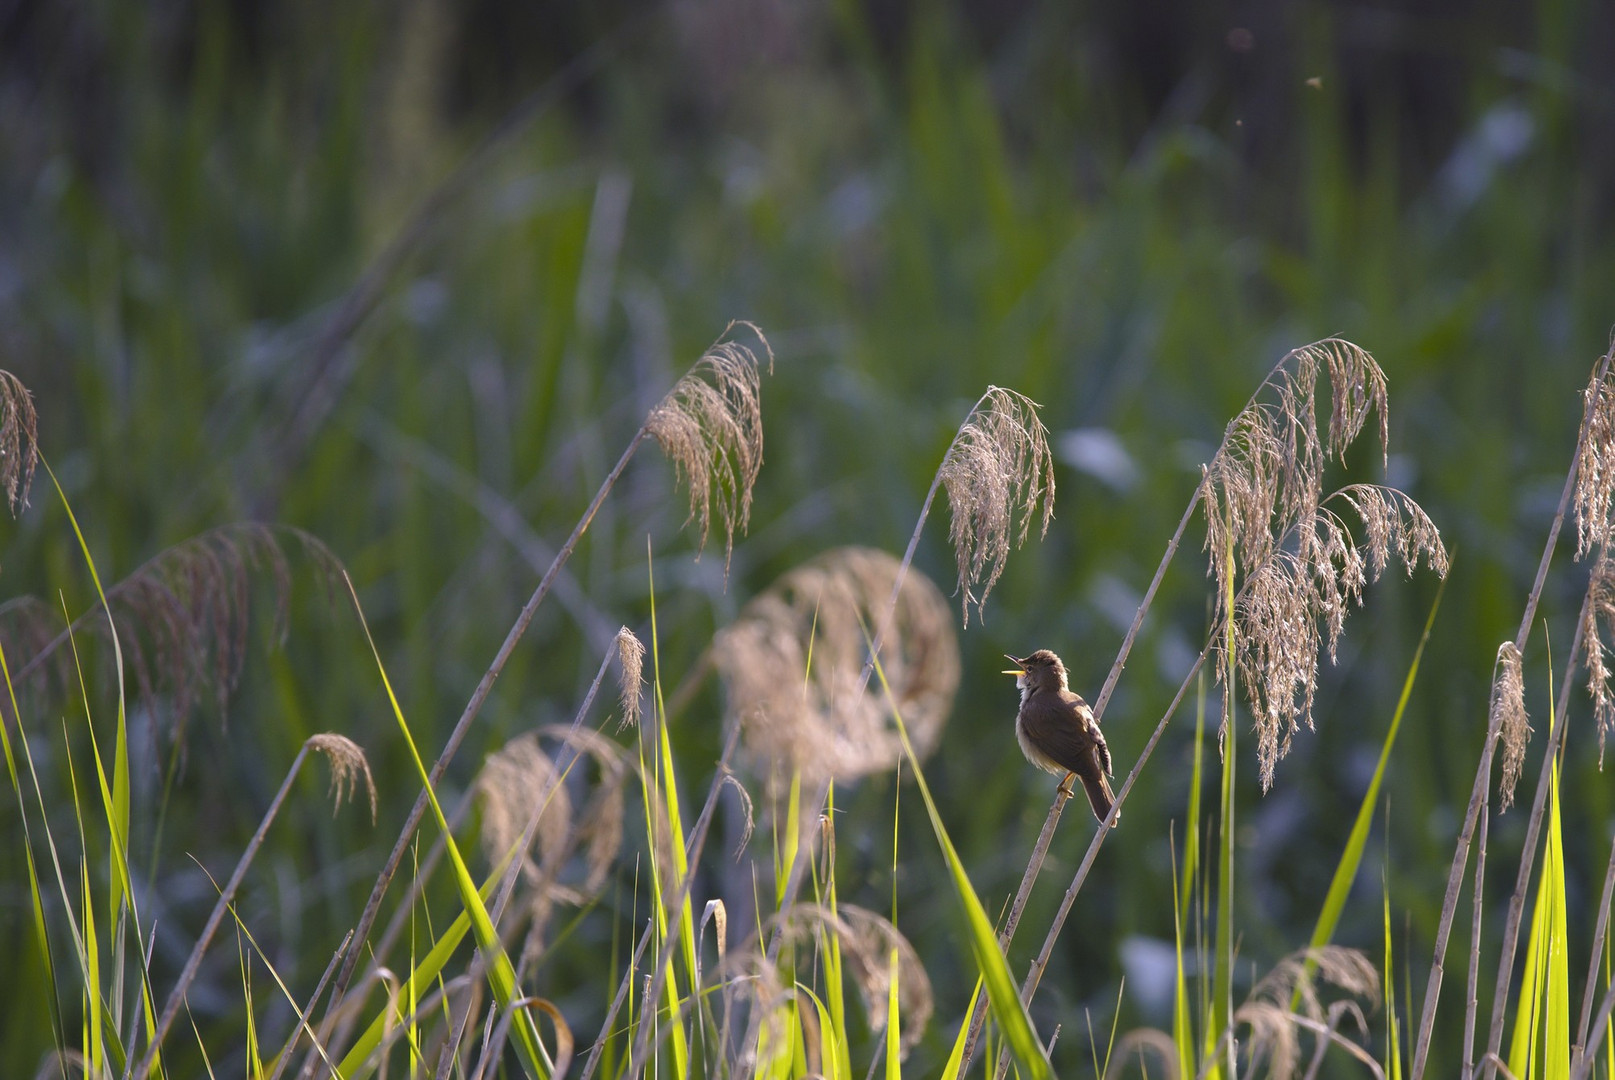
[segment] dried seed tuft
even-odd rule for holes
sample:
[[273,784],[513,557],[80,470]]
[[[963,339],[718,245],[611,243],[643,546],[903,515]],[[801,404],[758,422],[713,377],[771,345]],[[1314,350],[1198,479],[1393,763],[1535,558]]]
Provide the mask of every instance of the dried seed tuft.
[[619,629],[615,641],[618,656],[621,693],[622,718],[618,730],[637,725],[640,717],[643,660],[645,655],[645,645],[625,626]]
[[20,380],[8,371],[0,370],[0,488],[4,489],[10,509],[14,517],[28,505],[28,494],[38,461],[37,440],[37,416],[31,394]]
[[1595,367],[1584,396],[1589,401],[1583,450],[1577,474],[1574,495],[1577,536],[1576,559],[1581,559],[1596,547],[1607,547],[1615,530],[1611,517],[1612,498],[1615,494],[1615,391],[1605,374],[1606,359],[1601,359]]
[[333,815],[353,792],[361,779],[366,790],[373,824],[377,813],[377,792],[365,754],[357,744],[343,735],[332,733],[321,733],[309,737],[304,745],[327,756],[331,767],[331,792],[333,799]]
[[1040,518],[1040,535],[1045,534],[1053,513],[1055,482],[1046,429],[1038,416],[1039,405],[1015,391],[992,386],[962,424],[939,469],[951,509],[950,540],[955,550],[964,623],[967,627],[970,604],[975,603],[978,613],[1003,570],[1012,544],[1017,547],[1025,542],[1033,521]]
[[1512,641],[1506,641],[1498,649],[1490,712],[1490,725],[1499,731],[1503,747],[1500,810],[1508,810],[1514,799],[1515,789],[1522,772],[1526,747],[1532,730],[1525,707],[1521,653]]
[[1605,546],[1600,545],[1598,558],[1594,565],[1589,582],[1582,630],[1586,651],[1587,688],[1594,705],[1594,715],[1599,733],[1599,759],[1601,768],[1607,734],[1615,721],[1615,691],[1611,687],[1602,630],[1615,627],[1615,563]]
[[[760,365],[754,350],[737,342],[719,340],[648,414],[644,427],[671,460],[689,490],[690,520],[698,521],[702,548],[709,536],[714,500],[725,532],[725,571],[727,575],[736,527],[744,531],[748,525],[753,489],[763,461],[763,430],[760,406]],[[731,323],[746,327],[756,335],[772,370],[773,352],[759,329],[749,322]]]
[[[891,768],[903,752],[889,703],[878,685],[868,686],[860,679],[867,654],[866,632],[887,608],[900,564],[892,555],[868,548],[839,548],[792,570],[745,605],[736,621],[718,634],[711,653],[726,686],[728,710],[742,723],[747,752],[763,775],[788,777],[798,769],[807,783],[827,776],[843,781]],[[936,745],[959,683],[961,661],[947,601],[924,575],[911,568],[904,578],[882,653],[883,669],[917,752],[924,757]]]

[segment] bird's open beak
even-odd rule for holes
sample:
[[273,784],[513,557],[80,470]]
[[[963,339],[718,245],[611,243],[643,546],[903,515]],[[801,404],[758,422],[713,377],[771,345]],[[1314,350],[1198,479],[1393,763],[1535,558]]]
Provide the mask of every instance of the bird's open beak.
[[1019,676],[1025,673],[1025,669],[1023,661],[1009,654],[1004,654],[1006,658],[1018,666],[1014,669],[1001,671],[1002,674]]

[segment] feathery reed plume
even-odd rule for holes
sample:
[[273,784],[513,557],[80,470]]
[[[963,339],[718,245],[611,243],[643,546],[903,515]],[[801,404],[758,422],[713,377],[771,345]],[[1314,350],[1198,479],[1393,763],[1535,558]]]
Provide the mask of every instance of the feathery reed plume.
[[536,830],[539,857],[536,861],[526,849],[517,853],[523,876],[535,893],[544,893],[546,884],[552,880],[572,823],[571,800],[549,756],[540,748],[536,733],[529,733],[515,737],[487,758],[474,783],[482,804],[481,839],[488,860],[498,866],[522,836],[528,819],[537,809],[535,801],[549,793]]
[[1615,628],[1615,563],[1604,546],[1600,546],[1598,558],[1591,571],[1582,630],[1586,651],[1587,689],[1594,706],[1594,717],[1599,735],[1599,759],[1601,768],[1608,731],[1615,722],[1615,689],[1611,688],[1603,636],[1603,628]]
[[628,766],[622,746],[596,731],[585,727],[573,728],[563,725],[547,725],[539,730],[540,735],[558,740],[575,751],[586,755],[595,762],[599,779],[580,813],[573,817],[578,823],[576,833],[568,839],[580,849],[583,861],[582,880],[561,894],[568,902],[585,903],[599,895],[622,844],[625,813],[623,791],[628,774]]
[[[743,726],[748,752],[764,774],[789,776],[796,769],[809,781],[832,777],[841,782],[891,768],[903,752],[886,696],[871,692],[861,677],[868,647],[865,631],[886,608],[902,567],[892,555],[870,548],[846,547],[827,552],[790,571],[746,604],[733,624],[718,633],[711,655],[727,689],[728,708]],[[883,651],[883,666],[918,754],[927,755],[936,745],[959,683],[961,661],[946,599],[925,575],[911,569],[902,579]]]
[[28,505],[28,494],[38,461],[37,440],[37,417],[31,394],[20,380],[8,371],[0,370],[0,486],[4,489],[11,512],[15,516]]
[[1053,514],[1055,483],[1046,430],[1038,416],[1039,405],[1017,392],[993,386],[968,416],[949,448],[939,472],[952,510],[949,537],[956,555],[964,625],[973,601],[980,615],[987,596],[1003,572],[1011,545],[1018,547],[1025,542],[1034,519],[1041,518],[1040,536],[1045,534]]
[[1526,746],[1532,731],[1524,701],[1522,657],[1519,649],[1513,641],[1505,641],[1498,649],[1495,676],[1491,700],[1489,724],[1499,731],[1503,748],[1500,790],[1500,810],[1506,810],[1512,805],[1516,787],[1522,771]]
[[[1247,1000],[1233,1013],[1232,1026],[1245,1024],[1252,1032],[1248,1045],[1250,1071],[1264,1056],[1268,1062],[1268,1075],[1278,1080],[1293,1078],[1299,1061],[1298,1026],[1314,1031],[1320,1041],[1332,1038],[1342,1046],[1353,1046],[1333,1032],[1341,1017],[1329,1015],[1340,1002],[1334,1002],[1327,1011],[1318,993],[1319,981],[1378,1005],[1379,978],[1371,963],[1359,951],[1339,946],[1324,946],[1299,950],[1282,960],[1254,986]],[[1222,1034],[1225,1041],[1232,1028]]]
[[[709,535],[714,501],[725,532],[725,573],[729,566],[735,529],[748,527],[753,488],[763,461],[763,433],[760,405],[760,365],[754,350],[737,342],[719,340],[648,414],[645,427],[674,465],[689,490],[690,520],[699,522],[699,547],[703,547]],[[772,372],[773,352],[759,329],[749,322],[739,322],[757,336]]]
[[1179,1080],[1179,1065],[1177,1047],[1171,1035],[1158,1029],[1148,1028],[1138,1028],[1124,1033],[1116,1044],[1103,1080],[1118,1080],[1124,1073],[1129,1060],[1136,1057],[1143,1075],[1154,1075],[1144,1065],[1144,1054],[1147,1050],[1156,1059],[1161,1075],[1168,1080]]
[[622,717],[619,723],[619,730],[637,725],[640,717],[643,660],[646,652],[644,644],[624,625],[619,630],[615,640],[619,665]]
[[343,802],[353,794],[361,779],[367,793],[373,825],[377,815],[377,791],[367,760],[361,748],[348,737],[334,733],[321,733],[310,736],[306,743],[309,748],[322,753],[327,757],[331,767],[330,793],[333,800],[333,815],[339,810]]
[[1607,547],[1615,527],[1611,519],[1612,498],[1615,494],[1615,390],[1604,376],[1604,365],[1602,359],[1595,367],[1584,396],[1587,403],[1585,445],[1575,483],[1574,504],[1577,526],[1577,545],[1575,558],[1579,560],[1596,547]]
[[[1311,728],[1319,653],[1325,645],[1333,662],[1349,608],[1360,605],[1364,586],[1379,577],[1394,556],[1410,574],[1419,559],[1444,577],[1448,559],[1438,531],[1420,506],[1404,493],[1380,485],[1354,484],[1324,497],[1323,474],[1330,459],[1340,462],[1373,413],[1378,415],[1382,460],[1388,452],[1388,400],[1385,375],[1367,352],[1350,343],[1333,338],[1293,351],[1264,384],[1278,400],[1254,399],[1229,425],[1227,437],[1202,474],[1210,574],[1216,582],[1217,621],[1233,618],[1236,656],[1227,656],[1220,640],[1214,647],[1219,679],[1226,681],[1230,666],[1237,663],[1255,719],[1261,786],[1270,790],[1275,764],[1287,754],[1293,733],[1303,724]],[[1319,377],[1328,374],[1331,406],[1327,430],[1321,432],[1316,413]],[[1362,523],[1363,542],[1355,540],[1342,515],[1327,503],[1338,498]],[[1226,611],[1236,573],[1245,576],[1232,612]]]
[[[106,592],[140,695],[150,701],[166,689],[172,726],[171,737],[183,747],[184,728],[204,691],[211,689],[221,716],[238,681],[246,653],[254,576],[267,576],[273,595],[272,634],[277,643],[285,640],[292,572],[286,548],[294,545],[328,588],[341,572],[341,563],[319,538],[294,527],[236,523],[212,529],[161,551]],[[60,619],[50,620],[46,604],[8,603],[0,620],[0,638],[8,651],[41,641]],[[98,605],[27,654],[31,657],[17,672],[18,683],[45,666],[74,631],[107,632],[108,627]]]

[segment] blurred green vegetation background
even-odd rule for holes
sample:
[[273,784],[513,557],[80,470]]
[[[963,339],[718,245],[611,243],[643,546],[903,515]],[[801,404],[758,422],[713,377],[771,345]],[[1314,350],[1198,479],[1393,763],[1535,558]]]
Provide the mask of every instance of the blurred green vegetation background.
[[[1453,573],[1390,770],[1387,805],[1337,941],[1378,949],[1382,867],[1410,985],[1421,994],[1446,867],[1480,750],[1496,646],[1514,632],[1574,445],[1582,388],[1615,320],[1615,9],[1603,3],[1171,3],[639,2],[16,3],[0,3],[0,361],[36,394],[41,441],[107,580],[210,526],[247,519],[294,524],[324,539],[351,570],[422,748],[436,751],[540,573],[650,405],[735,317],[761,325],[778,359],[762,390],[767,461],[726,582],[720,542],[698,559],[670,466],[651,452],[637,458],[569,563],[577,593],[544,606],[446,781],[462,791],[485,752],[538,722],[568,721],[618,623],[648,630],[647,535],[655,550],[662,669],[675,684],[747,598],[790,567],[842,543],[901,551],[952,432],[989,383],[1040,401],[1059,456],[1055,524],[1015,554],[981,621],[961,633],[965,678],[929,774],[952,834],[989,908],[1013,891],[1054,787],[1017,750],[1001,653],[1055,648],[1091,696],[1223,428],[1285,349],[1337,334],[1370,349],[1391,380],[1391,482],[1422,502],[1455,552]],[[163,828],[134,838],[134,861],[154,868],[159,968],[176,966],[214,892],[187,853],[223,876],[308,733],[335,729],[365,746],[380,785],[380,825],[346,810],[334,821],[311,772],[250,877],[239,908],[288,980],[309,987],[354,919],[416,788],[354,619],[300,571],[283,646],[258,603],[238,689],[190,722],[171,792],[164,791],[173,719],[156,699],[132,714],[136,818]],[[1370,772],[1437,583],[1392,573],[1371,589],[1319,691],[1316,714],[1264,797],[1241,762],[1240,979],[1306,942]],[[1032,1013],[1043,1031],[1065,1025],[1055,1063],[1088,1062],[1084,1007],[1106,1029],[1125,973],[1122,1028],[1168,1020],[1156,974],[1172,935],[1170,823],[1184,814],[1193,708],[1172,726],[1099,859]],[[1193,524],[1104,721],[1119,772],[1130,766],[1205,637],[1209,588]],[[927,964],[940,1001],[916,1068],[936,1071],[970,992],[928,825],[904,793],[897,883],[899,922]],[[36,486],[32,508],[0,530],[0,592],[84,612],[94,594],[53,491]],[[1588,933],[1609,841],[1612,800],[1581,692],[1573,699],[1565,791],[1572,927]],[[842,899],[890,908],[893,782],[887,775],[838,796]],[[1023,972],[1093,827],[1068,813],[1010,959]],[[44,1001],[0,983],[0,1073],[26,1076],[50,1046]],[[710,684],[677,719],[673,737],[692,791],[704,791],[720,741],[721,696]],[[25,970],[32,951],[19,842],[0,844],[0,951]],[[573,952],[541,977],[581,1034],[594,1031],[610,987]],[[1560,551],[1542,611],[1562,657],[1586,575]],[[1525,820],[1520,809],[1493,820],[1490,886],[1503,909]],[[83,719],[70,695],[34,715],[46,773],[64,768],[48,732]],[[939,506],[916,563],[950,592],[954,567]],[[192,999],[203,1032],[240,1030],[240,999],[226,992]],[[1528,704],[1545,731],[1547,656],[1539,633],[1527,658]],[[1443,1024],[1431,1075],[1456,1071],[1457,1025]],[[1447,994],[1462,995],[1463,930],[1450,949]],[[1348,475],[1379,479],[1381,462],[1360,447]]]

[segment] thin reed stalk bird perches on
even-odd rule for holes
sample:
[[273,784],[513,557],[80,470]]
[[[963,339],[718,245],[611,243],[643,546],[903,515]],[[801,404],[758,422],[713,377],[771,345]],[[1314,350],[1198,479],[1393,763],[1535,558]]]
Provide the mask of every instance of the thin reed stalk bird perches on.
[[[726,569],[734,530],[747,528],[753,489],[764,457],[760,401],[760,361],[753,347],[725,338],[737,325],[751,331],[772,372],[773,352],[762,332],[750,322],[736,322],[648,414],[614,465],[512,625],[428,774],[431,784],[437,784],[481,710],[495,682],[585,531],[641,444],[648,438],[655,439],[673,462],[689,491],[691,519],[701,522],[701,543],[706,540],[714,509],[725,530]],[[337,1015],[385,893],[428,806],[428,794],[422,790],[376,882],[355,929],[355,946],[348,954],[334,987],[323,1031],[327,1031]],[[301,1075],[312,1078],[321,1063],[311,1053]]]
[[[979,617],[988,594],[1002,572],[1011,546],[1020,547],[1029,535],[1032,520],[1040,519],[1042,536],[1053,516],[1054,480],[1046,429],[1038,416],[1039,405],[1018,392],[990,385],[968,412],[937,469],[893,581],[891,596],[876,627],[856,693],[861,695],[867,687],[898,608],[907,575],[938,490],[945,487],[952,514],[949,536],[955,548],[964,621],[968,622],[969,605],[974,601]],[[780,911],[789,910],[817,846],[811,841],[799,846],[786,880]],[[816,817],[823,813],[832,780],[823,776],[808,804]],[[781,939],[777,933],[767,949],[770,962],[775,958]]]
[[[1339,462],[1373,416],[1377,418],[1382,462],[1388,455],[1388,394],[1385,376],[1370,354],[1350,342],[1330,338],[1289,352],[1272,370],[1227,427],[1223,441],[1206,467],[1152,580],[1093,709],[1097,718],[1109,700],[1145,615],[1197,507],[1204,503],[1211,576],[1218,590],[1210,639],[1116,795],[1111,824],[1201,665],[1210,656],[1225,681],[1237,666],[1246,684],[1258,732],[1258,754],[1264,791],[1297,726],[1310,723],[1319,650],[1326,643],[1332,658],[1348,609],[1361,603],[1362,588],[1396,558],[1409,573],[1419,558],[1444,576],[1448,558],[1435,528],[1420,506],[1404,493],[1377,485],[1352,485],[1324,497],[1323,477],[1330,460]],[[1022,987],[1022,1001],[1031,1002],[1059,933],[1108,830],[1101,827],[1094,837]],[[1065,799],[1057,795],[999,939],[1006,949],[1044,859]],[[1328,377],[1329,422],[1320,425],[1316,402],[1322,376]],[[1358,515],[1365,539],[1356,541],[1341,515],[1346,508]],[[1234,648],[1222,644],[1231,619]],[[966,1067],[977,1039],[967,1039]]]

